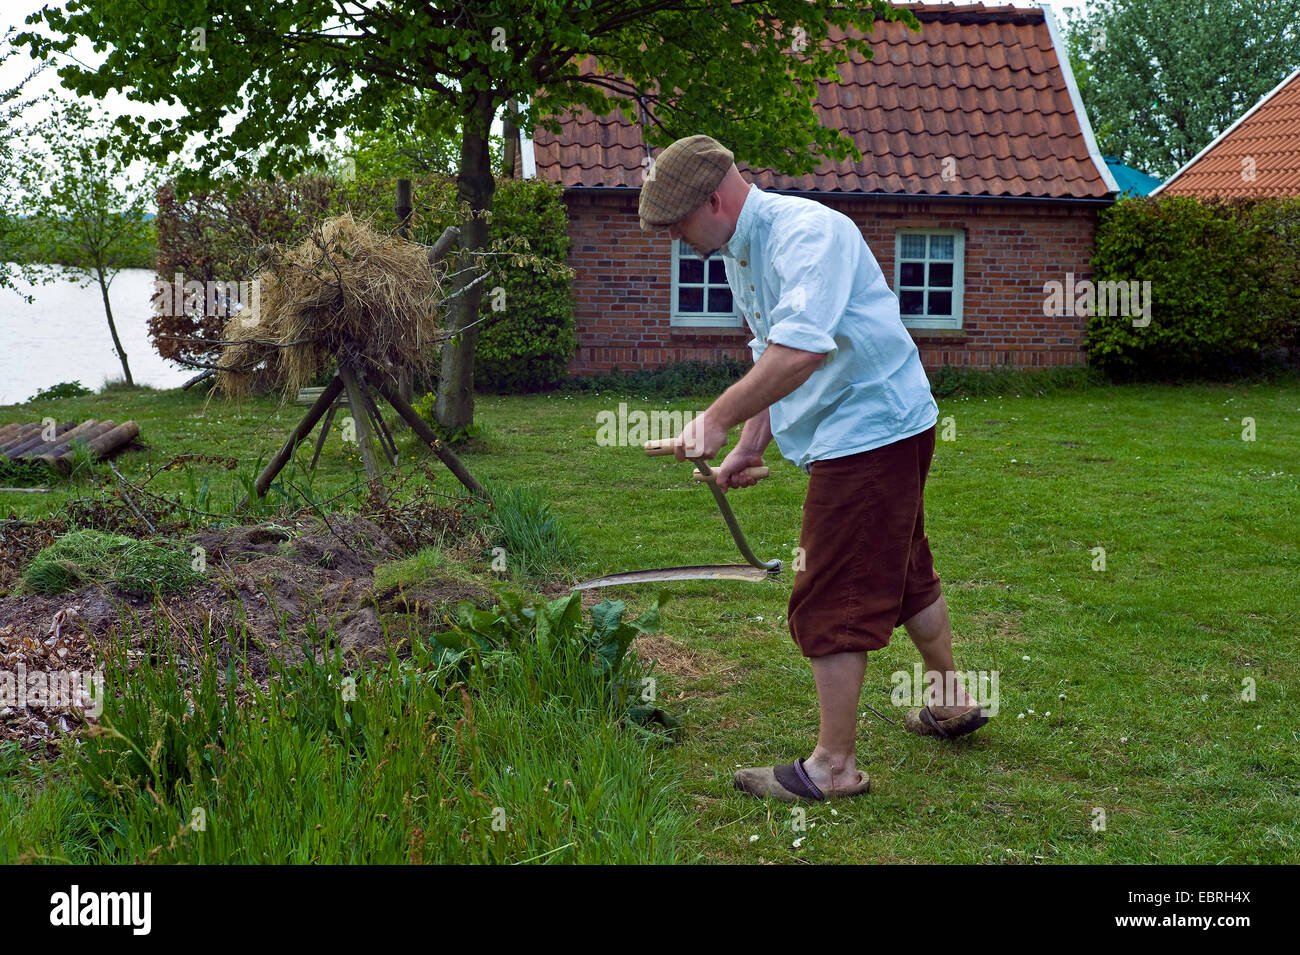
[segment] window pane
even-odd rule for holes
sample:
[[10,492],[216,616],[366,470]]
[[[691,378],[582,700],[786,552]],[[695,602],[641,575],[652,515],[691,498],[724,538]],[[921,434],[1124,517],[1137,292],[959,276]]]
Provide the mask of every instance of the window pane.
[[924,284],[924,271],[925,267],[923,263],[915,262],[903,262],[900,267],[900,281],[902,286],[920,286]]
[[920,291],[903,291],[900,296],[901,313],[905,315],[920,315],[924,314],[924,292]]
[[708,290],[708,311],[718,313],[730,313],[733,309],[732,295],[729,288],[713,286]]
[[679,258],[679,281],[687,283],[702,283],[704,279],[704,262],[695,257],[684,257]]
[[929,285],[933,287],[948,288],[952,287],[953,271],[953,263],[930,263],[929,268]]
[[934,316],[948,316],[952,314],[952,292],[929,292],[929,309],[928,314]]
[[720,258],[715,256],[710,258],[708,263],[709,281],[712,283],[725,285],[727,281],[725,270],[725,262]]
[[930,235],[930,259],[952,260],[954,247],[954,235]]
[[699,287],[692,288],[683,286],[679,291],[678,305],[681,312],[703,312],[703,289]]
[[924,258],[926,251],[926,236],[918,234],[902,234],[900,258]]

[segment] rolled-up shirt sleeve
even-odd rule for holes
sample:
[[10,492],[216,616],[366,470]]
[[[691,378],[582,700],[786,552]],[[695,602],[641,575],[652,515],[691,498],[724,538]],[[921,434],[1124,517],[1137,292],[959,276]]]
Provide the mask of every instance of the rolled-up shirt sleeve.
[[858,266],[861,242],[837,234],[838,222],[829,218],[801,224],[776,243],[772,265],[779,282],[779,300],[770,313],[770,326],[767,342],[807,351],[827,354],[827,361],[836,353],[835,333],[847,309]]

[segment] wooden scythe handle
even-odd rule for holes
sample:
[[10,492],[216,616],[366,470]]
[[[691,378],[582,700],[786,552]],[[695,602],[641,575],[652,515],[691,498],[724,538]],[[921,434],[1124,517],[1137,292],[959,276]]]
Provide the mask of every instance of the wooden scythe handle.
[[679,442],[674,439],[659,439],[661,440],[646,441],[643,446],[646,454],[650,456],[674,455]]
[[[767,478],[770,474],[770,468],[766,466],[744,468],[743,473],[756,480]],[[693,473],[693,478],[696,482],[705,480],[712,481],[716,480],[715,472],[711,472],[707,479],[705,478],[701,471],[697,469]]]

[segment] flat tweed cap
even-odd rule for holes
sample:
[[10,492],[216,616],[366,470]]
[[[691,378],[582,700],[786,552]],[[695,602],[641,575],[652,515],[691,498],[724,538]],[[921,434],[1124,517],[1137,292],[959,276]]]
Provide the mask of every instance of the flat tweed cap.
[[681,220],[703,204],[718,187],[733,163],[733,154],[714,139],[706,135],[696,135],[676,140],[654,160],[651,172],[642,186],[639,203],[640,224],[643,231],[662,229]]

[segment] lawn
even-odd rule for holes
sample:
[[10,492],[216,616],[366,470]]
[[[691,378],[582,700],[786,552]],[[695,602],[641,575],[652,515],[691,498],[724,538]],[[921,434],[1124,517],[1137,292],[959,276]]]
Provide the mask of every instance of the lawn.
[[[1050,394],[940,400],[952,439],[938,441],[927,494],[927,529],[952,612],[958,667],[999,674],[999,712],[986,728],[956,745],[914,737],[863,708],[858,763],[874,777],[869,797],[794,813],[731,790],[733,769],[809,754],[818,725],[812,675],[789,638],[783,617],[791,581],[692,583],[621,589],[635,612],[660,588],[670,592],[661,634],[645,646],[659,661],[658,702],[686,722],[682,742],[656,756],[673,781],[663,812],[687,821],[676,858],[718,862],[1296,862],[1300,857],[1299,685],[1300,382],[1281,384],[1101,387]],[[703,409],[708,399],[655,403],[624,396],[481,397],[477,409],[484,432],[463,456],[480,480],[538,484],[583,545],[573,580],[621,570],[739,560],[708,492],[690,482],[689,466],[596,442],[599,411]],[[237,456],[245,473],[276,446],[300,410],[260,400],[236,407],[179,392],[112,394],[48,403],[55,417],[136,418],[151,449],[118,460],[127,477],[185,450]],[[806,477],[771,449],[772,478],[729,497],[759,557],[792,557]],[[897,723],[902,713],[890,701],[891,673],[910,670],[919,658],[900,629],[890,647],[870,657],[863,702]],[[339,492],[358,480],[359,463],[332,441],[313,487],[319,497]],[[0,512],[45,513],[69,493],[58,488],[49,495],[0,495]],[[228,502],[242,491],[230,473],[213,470],[213,500]],[[183,475],[169,472],[151,486],[183,491]],[[0,408],[0,424],[35,414],[32,408]],[[1254,440],[1242,440],[1245,418],[1253,419]],[[448,494],[459,487],[444,471]]]

